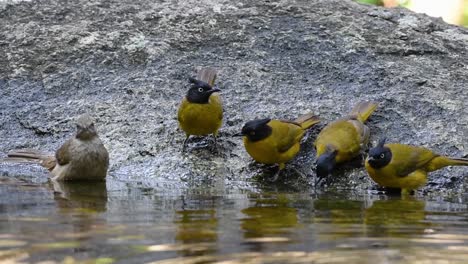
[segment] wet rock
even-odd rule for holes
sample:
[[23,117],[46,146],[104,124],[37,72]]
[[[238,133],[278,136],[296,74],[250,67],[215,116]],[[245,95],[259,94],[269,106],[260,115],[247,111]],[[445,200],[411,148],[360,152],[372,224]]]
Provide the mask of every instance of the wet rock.
[[[210,186],[224,190],[231,188],[254,188],[264,167],[253,163],[243,148],[241,140],[230,136],[239,131],[245,121],[256,118],[292,118],[310,111],[319,114],[325,122],[336,119],[348,111],[360,100],[375,100],[380,102],[380,107],[370,121],[373,143],[385,134],[390,141],[426,146],[440,153],[455,156],[468,155],[467,64],[468,30],[448,25],[440,20],[399,8],[387,9],[339,0],[331,1],[177,1],[70,1],[47,0],[0,3],[0,151],[4,153],[13,148],[30,147],[54,151],[73,131],[72,119],[84,112],[90,112],[96,118],[100,135],[111,153],[111,177],[143,186],[166,185],[196,188]],[[178,105],[188,86],[187,80],[200,66],[215,66],[220,70],[217,82],[225,103],[225,118],[218,142],[220,154],[210,152],[211,138],[192,140],[186,154],[180,152],[185,137],[177,127],[176,113]],[[314,183],[312,142],[319,131],[319,126],[308,133],[299,157],[290,163],[283,177],[284,183],[293,188],[310,185]],[[468,189],[463,177],[468,175],[466,168],[452,168],[432,173],[430,189],[453,188],[460,191]],[[332,186],[340,188],[368,189],[372,184],[361,167],[338,171]]]

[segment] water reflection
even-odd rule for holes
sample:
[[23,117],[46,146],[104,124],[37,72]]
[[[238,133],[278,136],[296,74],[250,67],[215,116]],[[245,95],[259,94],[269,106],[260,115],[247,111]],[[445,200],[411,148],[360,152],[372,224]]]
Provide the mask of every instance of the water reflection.
[[425,200],[419,200],[413,197],[408,196],[400,198],[394,197],[387,198],[385,197],[381,200],[376,200],[372,201],[370,206],[364,210],[364,222],[366,226],[366,232],[368,236],[383,237],[413,237],[424,233],[427,228],[431,227],[431,223],[425,221],[426,212],[425,209]]
[[[89,244],[95,235],[94,231],[107,224],[98,215],[106,211],[107,195],[105,182],[97,183],[61,183],[31,184],[18,179],[11,179],[7,181],[1,181],[8,184],[0,185],[0,193],[4,194],[8,192],[11,200],[3,200],[0,215],[0,237],[9,237],[14,234],[14,238],[24,241],[23,246],[13,251],[13,257],[29,257],[29,253],[38,256],[37,261],[47,259],[48,252],[68,252],[65,254],[86,255],[88,251],[93,249]],[[12,250],[0,251],[0,257],[2,252],[8,252]]]
[[98,213],[106,211],[107,201],[107,193],[106,182],[53,182],[51,185],[56,203],[61,212],[68,213],[71,211],[81,211],[84,213]]
[[75,255],[86,254],[86,252],[93,249],[89,243],[93,238],[95,231],[99,231],[100,227],[107,225],[105,219],[98,216],[107,210],[107,191],[105,182],[54,182],[49,185],[53,190],[54,201],[55,201],[60,219],[60,223],[65,223],[59,232],[54,235],[60,243],[39,244],[38,247],[51,248],[49,247],[66,248]]
[[325,197],[320,197],[313,201],[315,211],[314,222],[318,230],[318,239],[326,241],[330,240],[333,241],[342,238],[361,236],[363,232],[362,221],[362,211],[364,207],[363,201],[349,200],[341,198],[334,198],[326,195]]
[[285,195],[278,194],[280,195],[272,195],[260,196],[254,195],[249,198],[254,201],[250,207],[240,210],[244,215],[240,221],[241,229],[243,230],[244,242],[249,245],[250,250],[259,251],[263,251],[268,248],[276,245],[271,245],[268,243],[289,242],[294,238],[294,228],[298,226],[299,222],[297,209],[290,206],[290,199]]
[[7,260],[12,253],[16,254],[14,260],[30,263],[71,263],[115,261],[119,263],[320,263],[392,263],[397,260],[401,263],[411,263],[445,259],[457,263],[466,263],[468,238],[468,208],[464,198],[455,202],[432,201],[425,197],[394,197],[332,192],[314,195],[310,193],[271,191],[248,191],[223,194],[197,190],[188,191],[182,196],[147,190],[130,189],[108,192],[105,183],[73,183],[35,184],[7,179],[0,183],[0,254],[0,262]]
[[[186,199],[184,195],[182,198],[182,209],[176,211],[174,222],[176,229],[175,240],[182,244],[209,243],[215,244],[218,239],[218,218],[216,212],[216,208],[215,199],[199,200],[195,203],[186,203]],[[211,244],[206,245],[200,244],[189,247],[185,247],[180,253],[184,256],[193,256],[209,254],[213,254],[216,250]]]
[[62,218],[67,224],[67,229],[62,231],[62,236],[67,237],[75,237],[80,242],[84,242],[93,235],[91,231],[98,226],[102,226],[105,225],[105,219],[99,217],[99,213],[105,212],[107,207],[107,191],[105,182],[55,182],[51,184],[53,190],[54,200],[56,203],[58,211]]

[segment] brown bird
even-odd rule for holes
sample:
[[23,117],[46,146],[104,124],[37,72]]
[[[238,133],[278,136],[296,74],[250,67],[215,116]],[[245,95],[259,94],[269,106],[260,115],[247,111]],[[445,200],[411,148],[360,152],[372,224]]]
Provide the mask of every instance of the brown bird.
[[51,179],[57,181],[86,180],[104,180],[106,176],[109,164],[109,155],[105,147],[98,136],[94,124],[93,119],[86,114],[79,117],[76,123],[77,127],[76,135],[68,140],[56,151],[55,156],[38,150],[26,149],[13,150],[9,152],[7,157],[2,161],[15,162],[22,162],[39,164],[48,169],[52,175]]

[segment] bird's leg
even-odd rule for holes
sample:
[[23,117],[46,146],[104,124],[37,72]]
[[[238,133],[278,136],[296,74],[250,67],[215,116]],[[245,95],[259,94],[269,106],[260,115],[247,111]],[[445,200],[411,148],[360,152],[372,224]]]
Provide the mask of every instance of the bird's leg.
[[217,134],[215,133],[213,133],[214,143],[213,151],[217,153],[219,153],[218,149],[217,138]]
[[303,173],[299,170],[295,168],[292,168],[292,170],[302,178],[305,180],[307,180],[307,175]]
[[187,135],[186,138],[183,143],[182,153],[184,153],[186,148],[187,143],[190,136],[191,135]]
[[321,182],[323,178],[324,177],[320,177],[317,175],[316,174],[314,186],[316,187],[319,186],[319,185]]
[[281,172],[285,167],[285,164],[281,163],[280,165],[279,163],[279,168],[275,174],[274,173],[272,180],[271,178],[270,182],[276,182],[278,179]]
[[[331,178],[330,175],[327,175],[323,177],[321,177],[317,175],[316,174],[315,181],[315,186],[318,186],[329,185],[330,183]],[[326,179],[325,180],[325,181],[322,180]]]
[[273,176],[273,178],[271,178],[270,182],[276,182],[278,180],[280,172],[281,172],[281,170],[277,170],[277,171]]
[[395,188],[387,187],[383,187],[381,190],[383,189],[384,190],[386,195],[393,196],[399,196],[405,193],[407,194],[409,192],[407,192],[408,190],[407,189]]
[[415,194],[414,190],[404,188],[402,189],[401,190],[401,196],[404,197],[411,196]]

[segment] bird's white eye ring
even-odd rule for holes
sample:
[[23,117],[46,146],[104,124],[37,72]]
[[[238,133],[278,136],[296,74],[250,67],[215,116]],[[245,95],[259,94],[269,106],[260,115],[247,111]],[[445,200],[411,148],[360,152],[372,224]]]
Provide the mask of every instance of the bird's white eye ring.
[[200,92],[203,92],[204,91],[203,88],[199,87],[201,88],[198,88],[199,93]]
[[381,155],[380,153],[380,157],[382,160],[385,156],[385,154],[383,152]]

